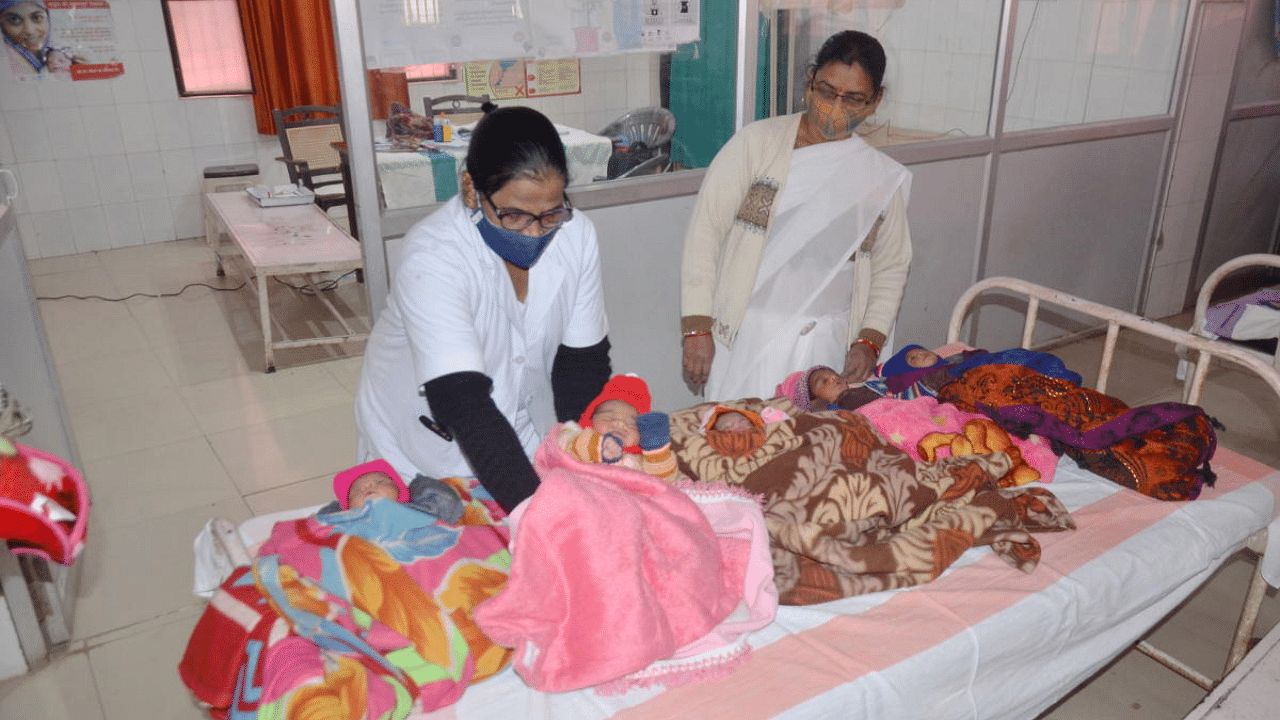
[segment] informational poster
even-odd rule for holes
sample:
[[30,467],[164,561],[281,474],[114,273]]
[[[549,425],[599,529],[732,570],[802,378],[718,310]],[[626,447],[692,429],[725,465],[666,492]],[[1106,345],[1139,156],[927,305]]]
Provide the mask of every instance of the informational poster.
[[389,67],[446,62],[463,62],[496,58],[524,58],[538,61],[636,52],[673,50],[676,45],[699,40],[700,0],[452,0],[443,3],[430,0],[360,0],[366,62],[371,67]]
[[475,96],[488,95],[494,100],[503,100],[561,95],[577,94],[581,92],[581,80],[580,61],[576,59],[532,60],[511,59],[494,61],[473,61],[465,63],[463,67],[466,94]]
[[4,35],[5,51],[11,71],[16,78],[23,80],[55,79],[84,80],[111,78],[123,74],[125,68],[119,58],[110,6],[106,0],[45,0],[8,4],[0,13],[0,30]]
[[581,77],[580,60],[568,59],[533,61],[529,63],[526,79],[529,97],[540,97],[576,94],[581,93]]

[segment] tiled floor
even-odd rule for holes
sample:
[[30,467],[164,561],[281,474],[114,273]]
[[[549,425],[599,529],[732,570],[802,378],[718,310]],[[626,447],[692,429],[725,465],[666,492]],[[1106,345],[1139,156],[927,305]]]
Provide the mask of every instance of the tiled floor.
[[[351,405],[362,349],[315,349],[278,354],[276,374],[263,374],[256,306],[248,288],[228,293],[195,286],[176,298],[136,298],[121,302],[62,300],[40,302],[85,470],[95,496],[89,545],[83,556],[72,651],[36,673],[0,683],[0,719],[82,720],[195,719],[204,717],[178,679],[176,666],[203,605],[191,592],[191,539],[210,516],[221,515],[238,522],[256,514],[316,503],[328,498],[331,474],[352,464],[355,444]],[[182,241],[31,262],[36,289],[40,296],[97,294],[115,298],[135,292],[172,292],[190,282],[215,282],[212,259],[201,242]],[[1204,693],[1141,655],[1131,652],[1045,717],[1057,720],[1116,718],[1179,719]],[[1251,564],[1242,559],[1230,563],[1159,632],[1161,642],[1173,648],[1201,646],[1202,671],[1214,673],[1220,665]],[[1280,466],[1280,403],[1231,371],[1217,370],[1203,404],[1228,426],[1222,444]],[[1123,371],[1112,379],[1110,391],[1133,403],[1172,398],[1172,366],[1161,367],[1140,343],[1123,343]],[[1072,367],[1082,371],[1096,364],[1099,344],[1092,339],[1054,350]],[[309,301],[278,286],[286,326],[302,322]],[[352,308],[364,307],[359,288],[348,278],[336,293]],[[1272,592],[1264,604],[1263,626],[1275,623],[1278,605]],[[231,275],[215,283],[234,288],[239,277]]]

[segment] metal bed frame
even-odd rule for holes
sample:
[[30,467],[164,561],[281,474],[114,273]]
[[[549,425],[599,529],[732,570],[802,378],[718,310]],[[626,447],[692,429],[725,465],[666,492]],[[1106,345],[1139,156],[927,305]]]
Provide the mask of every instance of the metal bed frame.
[[[1205,338],[1216,338],[1213,334],[1205,330],[1205,318],[1213,293],[1220,282],[1239,270],[1264,267],[1280,268],[1280,255],[1258,253],[1240,256],[1225,263],[1213,271],[1206,280],[1197,297],[1191,331]],[[1273,367],[1280,369],[1280,344],[1271,357],[1257,350],[1242,348],[1260,358],[1269,361]]]
[[[1208,338],[1123,311],[1029,282],[1009,277],[993,277],[979,281],[963,293],[957,302],[949,324],[947,343],[961,342],[961,329],[976,300],[986,293],[1010,294],[1027,298],[1020,348],[1030,349],[1041,305],[1046,303],[1105,322],[1106,333],[1095,389],[1105,393],[1114,358],[1117,339],[1122,328],[1171,343],[1176,351],[1182,351],[1190,371],[1183,388],[1182,403],[1198,404],[1210,363],[1216,359],[1233,363],[1253,372],[1267,383],[1280,401],[1280,368],[1269,365],[1254,351]],[[1233,638],[1223,674],[1230,673],[1240,662],[1249,648],[1266,586],[1259,562],[1252,573],[1244,604]],[[1134,645],[1137,649],[1206,690],[1212,689],[1218,682],[1164,651],[1157,648],[1144,639]],[[1209,278],[1213,284],[1233,270],[1246,265],[1259,264],[1254,256],[1245,256],[1225,265]],[[1243,547],[1261,556],[1266,549],[1267,529],[1263,528],[1248,539]],[[1203,313],[1211,287],[1207,282],[1197,306],[1197,327],[1203,323]],[[1280,265],[1280,256],[1261,256],[1272,260],[1264,264]]]

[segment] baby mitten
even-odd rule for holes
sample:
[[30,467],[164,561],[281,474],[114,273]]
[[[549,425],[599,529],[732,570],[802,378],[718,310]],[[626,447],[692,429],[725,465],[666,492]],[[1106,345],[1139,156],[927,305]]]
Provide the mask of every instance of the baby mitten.
[[640,437],[639,444],[642,449],[647,451],[659,449],[670,442],[670,428],[669,419],[667,414],[655,411],[641,414],[636,417],[637,429]]

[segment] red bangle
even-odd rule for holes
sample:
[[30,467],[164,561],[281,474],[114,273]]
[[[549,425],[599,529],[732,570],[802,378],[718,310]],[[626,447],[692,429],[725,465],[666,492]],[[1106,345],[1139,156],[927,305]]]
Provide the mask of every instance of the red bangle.
[[696,337],[711,336],[712,333],[709,331],[690,331],[682,333],[682,339],[686,339]]
[[878,358],[882,349],[873,342],[863,337],[858,337],[854,342],[854,344],[863,344],[871,348],[876,358]]

